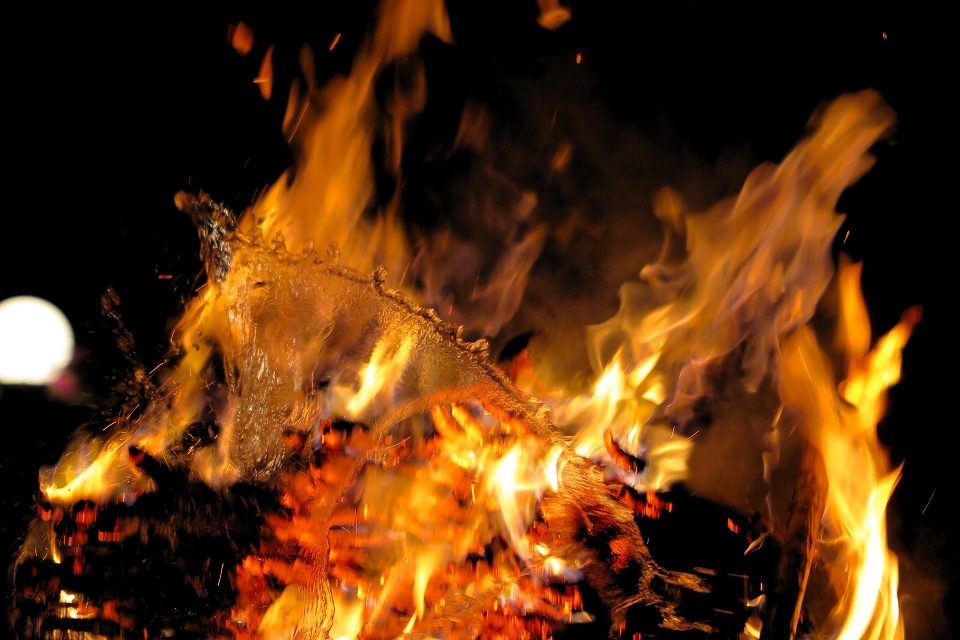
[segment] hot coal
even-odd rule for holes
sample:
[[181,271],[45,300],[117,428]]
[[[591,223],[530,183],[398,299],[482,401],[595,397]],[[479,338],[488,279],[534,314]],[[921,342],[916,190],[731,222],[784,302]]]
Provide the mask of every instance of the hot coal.
[[[96,505],[82,500],[67,511],[40,504],[35,525],[50,521],[64,557],[58,565],[39,548],[15,566],[16,597],[11,611],[16,630],[24,638],[50,637],[57,631],[72,630],[123,638],[181,637],[186,638],[233,637],[228,618],[237,598],[235,570],[246,555],[261,552],[271,538],[265,515],[285,512],[272,489],[240,483],[225,491],[215,491],[133,448],[130,454],[157,483],[158,491],[139,497],[133,504]],[[659,608],[636,603],[628,607],[620,637],[679,638],[738,638],[751,611],[745,603],[761,593],[761,583],[771,582],[778,555],[768,544],[751,554],[744,553],[759,531],[755,524],[726,508],[694,496],[680,486],[667,493],[642,495],[623,488],[620,499],[633,504],[637,523],[654,559],[665,570],[697,573],[710,588],[699,594],[656,577],[650,585],[659,598],[672,604],[677,615],[712,626],[713,632],[665,630]],[[602,637],[610,629],[610,619],[596,590],[584,581],[577,584],[592,622],[574,625],[552,624],[555,638]],[[580,542],[608,567],[616,563],[614,538],[608,533],[580,530]],[[618,589],[628,596],[639,581],[639,570],[628,568],[611,573]],[[285,586],[272,577],[275,591]],[[339,431],[347,423],[335,423]]]

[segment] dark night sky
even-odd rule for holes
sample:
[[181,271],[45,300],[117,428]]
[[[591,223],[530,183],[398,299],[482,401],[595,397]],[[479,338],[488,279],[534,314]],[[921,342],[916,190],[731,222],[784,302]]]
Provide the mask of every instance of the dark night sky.
[[[510,100],[497,94],[497,73],[536,74],[536,59],[584,53],[583,73],[590,73],[612,119],[628,127],[670,138],[710,163],[731,148],[758,160],[778,160],[790,148],[818,103],[845,91],[876,87],[899,114],[893,140],[877,147],[878,165],[840,200],[850,238],[844,249],[865,263],[865,290],[876,334],[892,326],[906,307],[923,303],[925,316],[905,352],[904,380],[891,396],[890,412],[880,430],[905,468],[895,507],[902,515],[893,525],[900,547],[909,549],[922,573],[944,577],[957,573],[956,536],[947,525],[956,494],[954,453],[945,445],[955,412],[945,410],[953,375],[946,301],[955,293],[952,241],[945,221],[954,207],[946,188],[953,182],[956,128],[948,119],[947,87],[956,81],[955,49],[941,33],[947,18],[878,4],[854,17],[813,5],[787,5],[776,15],[696,1],[654,11],[634,3],[590,2],[574,4],[574,20],[555,34],[535,28],[535,2],[521,3],[449,3],[458,45],[454,60],[471,70],[448,95],[452,104],[463,91],[497,103]],[[180,189],[201,189],[240,209],[291,161],[278,129],[283,100],[262,101],[251,81],[266,42],[276,42],[277,91],[284,98],[301,41],[314,42],[321,76],[346,71],[369,18],[365,7],[315,9],[307,18],[263,11],[102,14],[86,9],[50,14],[38,7],[22,22],[7,21],[4,31],[4,151],[7,156],[0,298],[28,293],[53,301],[70,318],[86,360],[78,365],[84,387],[94,395],[108,388],[111,368],[124,366],[115,350],[109,322],[100,315],[99,297],[109,285],[119,293],[125,322],[137,339],[139,355],[149,366],[166,350],[166,328],[199,270],[196,236],[189,220],[173,207],[173,194]],[[0,454],[6,549],[23,531],[38,466],[53,460],[70,432],[91,414],[87,407],[48,400],[37,390],[0,389],[0,426],[7,443]],[[245,19],[255,28],[259,48],[244,60],[226,45],[227,23]],[[344,34],[333,53],[325,48],[338,31]],[[443,100],[444,88],[437,88],[430,99]]]

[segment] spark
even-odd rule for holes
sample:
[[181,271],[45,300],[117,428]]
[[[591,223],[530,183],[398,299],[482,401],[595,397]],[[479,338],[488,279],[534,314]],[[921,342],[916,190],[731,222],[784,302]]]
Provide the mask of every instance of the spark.
[[221,566],[220,573],[218,579],[217,585],[220,586],[221,583],[224,566],[225,563],[222,563]]
[[339,41],[341,37],[341,33],[337,33],[329,46],[329,50],[331,51],[335,48]]
[[309,102],[310,101],[304,100],[303,105],[300,111],[300,114],[296,123],[287,140],[288,143],[292,142],[293,139],[306,113]]
[[847,230],[845,234],[844,238],[842,242],[845,243],[849,237],[850,234],[850,230]]
[[936,491],[935,487],[931,495],[921,513],[921,515],[925,514],[926,511],[930,505],[932,501]]
[[412,261],[408,261],[398,284],[398,289],[401,288],[405,280],[407,274],[412,263]]
[[582,58],[582,54],[578,53],[576,55],[576,62],[577,64],[581,64]]
[[476,300],[476,298],[477,290],[479,285],[480,273],[478,272],[474,287],[470,299],[472,301]]

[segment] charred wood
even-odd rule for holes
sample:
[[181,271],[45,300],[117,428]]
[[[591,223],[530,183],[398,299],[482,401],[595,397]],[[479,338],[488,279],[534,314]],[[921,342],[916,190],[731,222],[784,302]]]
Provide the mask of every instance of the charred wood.
[[13,567],[13,580],[16,591],[10,613],[14,628],[23,638],[54,637],[57,631],[83,631],[98,635],[129,638],[160,637],[165,631],[176,630],[177,637],[198,638],[229,636],[223,625],[236,597],[231,571],[243,556],[259,544],[265,512],[278,509],[275,497],[265,489],[239,484],[227,492],[215,492],[145,455],[139,467],[154,472],[162,490],[142,496],[131,505],[121,503],[99,507],[84,501],[67,510],[42,506],[34,530],[48,526],[59,552],[30,545],[42,541],[39,535],[28,536],[23,555]]
[[793,640],[796,636],[799,622],[801,618],[803,601],[812,564],[815,558],[817,536],[824,510],[826,493],[826,482],[822,459],[818,451],[810,443],[805,443],[800,468],[800,473],[792,501],[773,591],[769,596],[769,604],[761,633],[761,640]]

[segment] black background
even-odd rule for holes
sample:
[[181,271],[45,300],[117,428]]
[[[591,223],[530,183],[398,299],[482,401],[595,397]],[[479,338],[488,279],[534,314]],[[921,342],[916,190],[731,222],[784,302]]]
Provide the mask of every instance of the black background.
[[[291,161],[279,125],[300,42],[314,43],[321,77],[345,72],[371,18],[371,2],[344,7],[317,5],[305,16],[282,8],[206,11],[165,9],[105,12],[76,8],[54,13],[37,6],[4,26],[4,195],[0,252],[0,297],[36,294],[63,309],[77,333],[80,393],[68,403],[35,388],[0,388],[0,469],[3,547],[12,553],[29,517],[38,466],[54,460],[71,432],[107,394],[114,370],[126,366],[114,345],[111,323],[100,315],[99,297],[109,285],[121,296],[124,322],[137,339],[137,354],[150,367],[166,352],[169,325],[200,268],[195,233],[189,220],[172,206],[175,191],[203,189],[240,210]],[[864,261],[864,286],[875,334],[890,328],[909,305],[923,304],[925,316],[905,352],[903,382],[892,391],[889,412],[879,428],[895,462],[905,462],[890,521],[892,544],[904,557],[904,584],[916,604],[904,603],[907,622],[925,634],[950,633],[928,620],[940,613],[917,601],[942,598],[936,586],[956,579],[956,533],[948,523],[956,499],[956,455],[949,443],[955,420],[954,341],[947,302],[956,294],[952,188],[957,145],[948,88],[956,82],[955,49],[946,32],[946,16],[878,4],[858,12],[817,5],[781,5],[777,13],[696,1],[657,8],[631,3],[575,3],[573,21],[554,34],[536,27],[536,3],[469,3],[450,1],[458,62],[466,69],[450,100],[465,91],[497,103],[496,75],[501,72],[536,74],[536,57],[584,56],[577,73],[589,73],[616,123],[679,141],[690,151],[712,162],[727,149],[739,149],[757,160],[778,160],[792,146],[816,105],[843,92],[874,86],[899,114],[892,140],[877,147],[878,165],[841,199],[839,210],[849,215],[839,236],[851,231],[843,250]],[[251,81],[267,43],[277,43],[275,99],[265,103]],[[258,47],[244,59],[226,45],[227,24],[241,20],[254,26]],[[956,590],[947,594],[946,610],[957,607]],[[333,52],[326,47],[336,33],[344,34]]]

